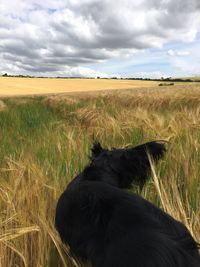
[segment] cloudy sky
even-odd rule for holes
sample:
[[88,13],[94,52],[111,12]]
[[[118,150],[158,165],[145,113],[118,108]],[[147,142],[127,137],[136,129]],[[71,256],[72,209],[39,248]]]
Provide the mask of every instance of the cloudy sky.
[[148,77],[200,75],[200,0],[97,0],[11,0],[0,0],[0,73],[40,75],[47,76],[83,76],[94,77],[98,76],[107,77],[113,76],[126,77]]

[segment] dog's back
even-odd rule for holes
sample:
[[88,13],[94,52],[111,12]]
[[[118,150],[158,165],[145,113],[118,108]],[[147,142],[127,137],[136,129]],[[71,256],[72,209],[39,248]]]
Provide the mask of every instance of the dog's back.
[[177,221],[157,207],[135,194],[123,190],[123,188],[129,188],[133,182],[142,186],[147,179],[150,167],[147,151],[155,162],[162,157],[165,151],[164,145],[156,142],[152,142],[133,148],[108,150],[101,148],[100,143],[94,146],[90,165],[85,168],[68,186],[58,201],[56,212],[56,227],[63,241],[68,244],[75,255],[83,259],[91,261],[94,267],[129,267],[136,266],[153,267],[157,266],[168,267],[195,267],[200,266],[200,260],[198,252],[197,244],[183,224]]

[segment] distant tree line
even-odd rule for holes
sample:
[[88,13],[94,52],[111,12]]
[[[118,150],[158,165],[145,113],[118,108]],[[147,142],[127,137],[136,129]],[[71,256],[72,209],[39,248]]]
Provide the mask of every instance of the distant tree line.
[[183,79],[185,78],[174,78],[168,77],[170,78],[161,78],[157,79],[151,78],[153,79],[149,78],[124,78],[127,80],[136,80],[151,81],[156,81],[171,82],[200,82],[200,79],[195,79],[195,80],[187,78]]
[[5,77],[14,77],[27,78],[35,78],[35,76],[25,75],[10,75],[6,73],[4,73],[4,74],[0,76]]
[[173,82],[200,82],[200,78],[198,79],[180,78],[174,78],[170,77],[166,78],[163,77],[155,79],[156,78],[149,78],[133,77],[123,78],[113,77],[109,78],[105,77],[101,77],[97,76],[96,78],[94,77],[80,77],[76,76],[72,77],[64,77],[60,76],[54,77],[38,76],[24,75],[12,75],[5,73],[4,74],[0,76],[5,77],[11,77],[28,78],[48,78],[65,79],[106,79],[123,80],[133,80],[150,81],[157,81],[168,82],[172,83],[168,85],[172,85]]
[[0,76],[3,77],[8,77],[23,78],[46,78],[53,79],[51,78],[56,79],[97,79],[93,77],[79,77],[77,76],[71,77],[55,76],[56,77],[50,76],[52,77],[44,76],[39,76],[23,75],[14,75],[5,73],[1,75]]

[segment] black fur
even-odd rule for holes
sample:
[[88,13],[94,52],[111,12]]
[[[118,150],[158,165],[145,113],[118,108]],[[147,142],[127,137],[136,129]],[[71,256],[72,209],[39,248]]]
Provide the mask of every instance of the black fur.
[[56,227],[61,237],[62,241],[68,244],[73,254],[85,260],[91,261],[93,267],[200,267],[200,257],[198,251],[197,244],[194,240],[185,226],[155,206],[136,194],[122,190],[130,187],[132,183],[136,183],[142,188],[147,179],[150,168],[147,151],[155,161],[159,160],[165,153],[165,146],[161,143],[155,142],[151,142],[134,148],[106,150],[102,148],[99,143],[94,145],[90,165],[84,169],[82,173],[75,177],[61,196],[58,202],[56,212]]

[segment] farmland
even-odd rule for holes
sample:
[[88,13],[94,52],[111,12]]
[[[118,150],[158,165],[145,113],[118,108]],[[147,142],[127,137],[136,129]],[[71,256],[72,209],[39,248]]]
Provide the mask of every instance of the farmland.
[[53,94],[60,93],[86,91],[90,91],[118,89],[125,89],[130,88],[141,87],[154,86],[158,84],[158,82],[149,81],[129,80],[102,79],[73,79],[39,78],[26,78],[4,77],[0,77],[0,96],[30,95]]
[[[0,104],[0,249],[0,266],[51,267],[57,266],[61,267],[78,266],[82,264],[70,256],[67,247],[63,246],[54,228],[54,216],[56,201],[68,183],[88,162],[88,158],[93,141],[98,140],[107,148],[135,145],[152,140],[167,140],[167,152],[165,158],[156,166],[152,166],[153,170],[151,178],[141,194],[147,199],[159,206],[174,217],[181,221],[188,227],[195,238],[200,242],[200,88],[198,84],[189,84],[158,87],[156,82],[101,80],[82,80],[73,84],[71,80],[42,79],[29,82],[27,78],[17,84],[15,78],[0,78],[0,93],[2,97]],[[55,95],[31,96],[35,94],[51,94]],[[12,79],[8,86],[8,81],[4,83],[8,79]],[[131,189],[137,192],[137,188]],[[30,96],[21,96],[26,94]]]

